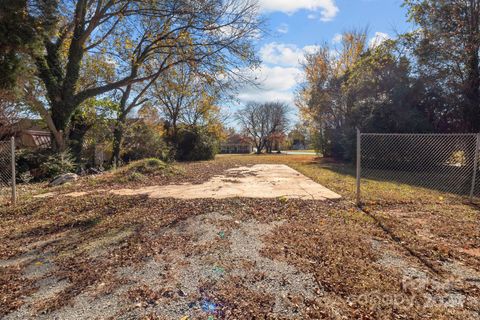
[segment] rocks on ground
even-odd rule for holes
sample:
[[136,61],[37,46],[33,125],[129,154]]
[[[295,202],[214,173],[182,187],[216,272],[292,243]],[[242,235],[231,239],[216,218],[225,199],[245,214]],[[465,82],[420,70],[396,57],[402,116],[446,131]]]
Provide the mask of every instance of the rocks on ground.
[[62,185],[68,182],[75,181],[78,179],[78,175],[74,173],[65,173],[67,174],[63,174],[56,177],[51,181],[50,180],[49,186],[55,186]]

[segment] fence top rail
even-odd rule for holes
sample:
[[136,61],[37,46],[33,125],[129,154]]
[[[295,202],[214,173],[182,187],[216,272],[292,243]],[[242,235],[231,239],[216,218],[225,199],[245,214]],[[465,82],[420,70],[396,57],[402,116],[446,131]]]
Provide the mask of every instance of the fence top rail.
[[370,136],[475,136],[478,134],[476,133],[368,133],[360,132],[361,135]]

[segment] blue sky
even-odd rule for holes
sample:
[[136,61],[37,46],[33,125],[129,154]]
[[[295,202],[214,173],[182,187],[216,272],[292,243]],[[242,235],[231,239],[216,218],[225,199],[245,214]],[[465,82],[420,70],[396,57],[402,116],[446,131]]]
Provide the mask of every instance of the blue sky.
[[410,30],[412,26],[407,22],[406,9],[401,6],[404,0],[259,0],[262,11],[268,20],[270,33],[258,41],[258,53],[263,62],[260,68],[255,72],[258,79],[261,83],[261,87],[247,86],[241,89],[238,96],[239,100],[243,103],[250,101],[267,101],[274,100],[283,101],[293,106],[293,92],[302,77],[300,62],[305,52],[314,50],[316,46],[325,42],[334,45],[339,34],[352,28],[361,29],[368,28],[369,39],[377,42],[386,37],[395,38],[396,34]]

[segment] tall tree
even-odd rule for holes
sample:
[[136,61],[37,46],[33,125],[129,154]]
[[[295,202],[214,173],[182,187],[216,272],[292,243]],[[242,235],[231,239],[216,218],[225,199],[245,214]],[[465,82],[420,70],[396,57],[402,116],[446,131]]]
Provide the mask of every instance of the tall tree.
[[[230,0],[224,1],[208,0],[204,1],[184,0],[151,1],[139,0],[62,0],[21,1],[21,9],[16,6],[3,7],[9,10],[5,17],[14,17],[13,10],[21,11],[25,18],[22,23],[40,48],[34,50],[25,45],[25,51],[36,66],[36,74],[45,88],[45,99],[48,103],[44,117],[53,124],[52,130],[58,148],[63,148],[72,119],[82,119],[75,116],[82,103],[88,99],[116,89],[152,80],[161,71],[168,70],[171,66],[183,62],[201,64],[204,69],[216,70],[220,67],[226,72],[234,72],[238,67],[255,63],[251,42],[253,36],[257,33],[259,24],[257,5],[251,1]],[[103,60],[113,65],[116,77],[112,80],[99,75],[94,83],[80,84],[81,75],[87,58],[93,55],[100,55]],[[1,20],[4,28],[8,23],[10,18]]]
[[451,131],[480,132],[480,74],[479,65],[480,43],[480,0],[405,0],[405,5],[409,11],[410,19],[420,27],[408,37],[412,41],[414,53],[418,60],[418,73],[430,92],[430,96],[434,98],[429,100],[432,106],[436,106],[434,111],[445,123],[442,129]]
[[311,124],[317,136],[317,149],[327,156],[338,151],[332,150],[332,141],[339,141],[344,129],[349,121],[352,112],[354,100],[352,96],[347,93],[344,83],[348,80],[351,70],[367,51],[366,32],[353,30],[342,35],[342,40],[338,48],[331,48],[327,43],[314,52],[306,55],[306,61],[303,67],[305,74],[305,82],[301,84],[297,93],[296,103],[304,120]]
[[312,124],[317,132],[315,139],[316,147],[324,156],[332,156],[336,158],[349,160],[353,158],[356,127],[371,132],[422,132],[431,130],[430,120],[425,110],[425,93],[423,84],[415,78],[411,70],[411,63],[395,41],[388,41],[368,47],[365,44],[365,36],[351,36],[347,34],[338,54],[331,55],[329,47],[321,48],[318,52],[308,55],[304,68],[306,73],[306,82],[301,86],[296,98],[302,114],[302,118]]
[[191,66],[183,64],[169,70],[169,72],[163,74],[159,81],[155,83],[152,92],[152,96],[155,100],[158,107],[165,120],[168,132],[167,134],[170,141],[175,143],[182,118],[189,109],[194,108],[194,105],[199,101],[204,89],[203,80],[199,77]]
[[219,80],[209,74],[203,73],[194,66],[186,64],[182,64],[174,67],[167,72],[163,73],[155,83],[151,91],[151,96],[155,102],[166,122],[168,139],[175,144],[180,125],[195,126],[206,126],[218,122],[220,111],[216,104],[225,92],[225,89],[230,87],[226,79]]

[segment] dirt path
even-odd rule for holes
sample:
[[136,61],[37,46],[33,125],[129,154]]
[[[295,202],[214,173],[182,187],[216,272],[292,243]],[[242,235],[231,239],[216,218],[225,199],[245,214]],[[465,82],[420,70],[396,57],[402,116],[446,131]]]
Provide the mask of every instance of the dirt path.
[[216,176],[209,180],[201,184],[186,184],[159,186],[152,186],[135,189],[122,189],[111,191],[115,194],[120,195],[134,195],[147,194],[153,198],[162,198],[171,197],[181,199],[211,198],[220,199],[236,197],[257,198],[276,198],[280,197],[311,200],[340,199],[339,195],[301,174],[297,171],[283,164],[259,164],[249,167],[239,167],[227,170],[225,174]]

